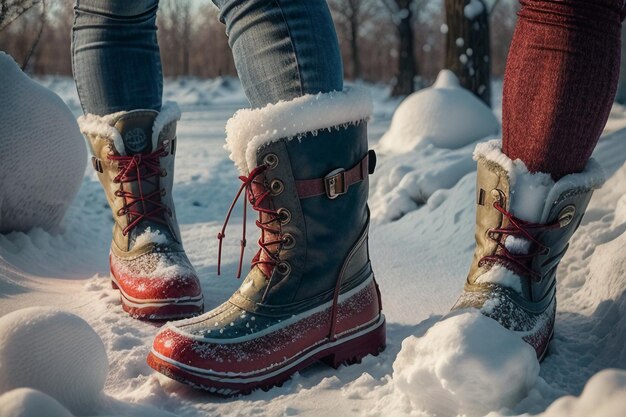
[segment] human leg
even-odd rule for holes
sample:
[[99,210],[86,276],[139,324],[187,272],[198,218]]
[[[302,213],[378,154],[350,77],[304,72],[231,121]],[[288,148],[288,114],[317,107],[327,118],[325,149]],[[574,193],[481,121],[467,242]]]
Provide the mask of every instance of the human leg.
[[343,68],[335,30],[326,1],[317,0],[304,2],[288,0],[276,0],[270,1],[214,0],[215,4],[220,8],[220,19],[225,25],[237,70],[247,96],[253,107],[257,108],[283,100],[290,100],[306,94],[316,94],[320,92],[341,91],[343,87]]
[[503,152],[513,160],[521,159],[531,172],[549,172],[556,181],[565,175],[583,170],[606,124],[614,98],[619,74],[622,0],[593,0],[571,1],[520,0],[522,5],[507,61],[503,94]]
[[135,1],[113,0],[104,1],[90,0],[77,0],[75,6],[75,17],[72,32],[72,66],[79,96],[84,112],[102,116],[120,111],[128,111],[138,109],[151,109],[159,111],[161,107],[162,91],[162,74],[160,56],[156,35],[156,16],[159,0],[145,0]]

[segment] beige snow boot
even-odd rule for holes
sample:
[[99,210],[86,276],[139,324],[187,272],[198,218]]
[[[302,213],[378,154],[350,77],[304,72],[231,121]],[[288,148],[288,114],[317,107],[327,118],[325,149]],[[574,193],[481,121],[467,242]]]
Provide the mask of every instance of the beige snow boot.
[[113,287],[119,289],[123,308],[134,317],[155,320],[189,317],[203,312],[203,298],[198,278],[184,251],[174,209],[172,194],[174,167],[174,156],[176,149],[176,122],[180,117],[180,111],[175,104],[165,105],[160,113],[153,110],[138,110],[102,116],[86,115],[79,119],[81,130],[87,137],[93,154],[92,161],[113,213],[114,223],[110,257],[111,278]]
[[477,308],[485,315],[494,319],[506,328],[517,333],[536,350],[539,359],[544,356],[553,333],[556,305],[556,274],[557,268],[569,245],[569,240],[580,224],[594,189],[599,188],[604,180],[602,170],[594,160],[590,160],[584,172],[565,176],[555,183],[547,173],[529,173],[521,160],[512,161],[501,152],[500,141],[495,140],[477,145],[474,156],[478,163],[477,180],[476,249],[464,290],[453,309]]

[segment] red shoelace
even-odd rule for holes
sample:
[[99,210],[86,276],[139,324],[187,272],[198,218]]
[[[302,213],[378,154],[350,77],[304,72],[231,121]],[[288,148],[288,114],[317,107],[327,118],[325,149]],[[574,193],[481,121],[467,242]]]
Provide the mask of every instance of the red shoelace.
[[[280,228],[273,227],[269,226],[279,218],[278,212],[261,206],[261,205],[270,193],[263,181],[256,179],[267,169],[267,165],[260,165],[251,171],[248,176],[238,176],[242,183],[228,211],[220,233],[216,236],[219,240],[217,274],[221,275],[221,267],[222,245],[225,235],[225,231],[235,205],[245,189],[248,198],[243,200],[243,217],[242,238],[240,242],[240,255],[238,267],[237,278],[241,277],[242,266],[246,242],[246,233],[247,199],[255,211],[259,211],[259,220],[256,221],[256,226],[260,228],[262,232],[258,241],[259,249],[252,262],[252,267],[259,264],[265,264],[273,266],[277,265],[279,261],[276,256],[276,254],[271,252],[267,247],[282,243],[282,238],[265,241],[265,233],[280,234]],[[268,220],[262,222],[262,213],[268,214]],[[266,259],[261,259],[263,254],[265,254]],[[260,190],[255,195],[255,189]]]
[[[493,228],[488,230],[488,237],[495,242],[500,249],[493,255],[485,256],[479,260],[478,267],[482,266],[485,262],[498,263],[507,266],[517,273],[531,278],[536,281],[541,280],[541,275],[526,265],[528,260],[538,255],[544,254],[548,247],[542,244],[539,240],[535,238],[531,232],[539,232],[544,230],[559,229],[561,226],[558,220],[549,224],[543,224],[528,222],[514,216],[500,205],[497,201],[493,203],[493,207],[505,216],[509,221],[510,225],[506,228]],[[506,240],[507,236],[511,236],[523,238],[529,241],[531,246],[527,253],[512,253],[506,246]]]
[[[115,195],[124,199],[124,204],[118,211],[118,215],[130,215],[129,224],[123,230],[124,237],[145,218],[163,224],[167,224],[165,220],[161,217],[161,213],[170,210],[162,203],[160,199],[164,190],[158,188],[154,191],[145,195],[142,186],[144,182],[153,177],[159,177],[163,174],[160,165],[160,158],[168,154],[162,147],[151,153],[147,154],[138,154],[130,156],[112,155],[108,156],[109,160],[114,161],[118,163],[118,173],[113,182],[124,184],[127,183],[137,182],[139,194],[124,190],[123,187],[116,191]],[[148,211],[146,207],[148,203],[154,207],[152,210]],[[155,184],[158,185],[158,178]]]

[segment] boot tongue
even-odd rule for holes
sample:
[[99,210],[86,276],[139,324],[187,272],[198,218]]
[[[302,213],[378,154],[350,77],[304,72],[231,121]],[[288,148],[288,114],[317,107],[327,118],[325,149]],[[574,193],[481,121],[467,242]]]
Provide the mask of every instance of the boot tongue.
[[118,118],[113,126],[119,132],[124,144],[125,151],[125,155],[129,156],[137,154],[143,154],[152,152],[152,132],[153,124],[159,112],[152,110],[135,110],[124,114]]
[[[124,146],[123,155],[128,156],[151,153],[154,149],[152,149],[152,138],[153,124],[159,112],[152,110],[136,110],[125,113],[116,120],[113,126],[121,135]],[[138,245],[140,246],[151,242],[157,243],[163,238],[159,237],[165,235],[167,241],[171,241],[173,237],[168,227],[160,223],[149,220],[143,220],[130,232],[130,250],[134,249]],[[142,189],[144,194],[148,194],[152,192],[156,189],[155,185],[151,182],[146,181],[142,183]],[[137,182],[125,185],[135,194],[139,196],[139,184]],[[142,211],[149,212],[155,208],[151,203],[145,203]]]

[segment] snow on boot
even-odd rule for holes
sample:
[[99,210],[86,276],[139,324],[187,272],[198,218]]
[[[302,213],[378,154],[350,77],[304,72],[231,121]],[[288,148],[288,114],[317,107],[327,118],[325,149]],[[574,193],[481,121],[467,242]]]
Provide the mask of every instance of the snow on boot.
[[568,247],[569,240],[580,224],[594,189],[600,188],[604,180],[603,172],[595,160],[590,160],[585,170],[581,173],[567,175],[555,183],[547,173],[529,173],[521,160],[512,161],[501,152],[501,141],[495,140],[477,145],[474,156],[478,163],[477,180],[476,249],[464,290],[453,309],[477,308],[485,315],[497,321],[504,327],[517,333],[535,349],[539,359],[543,359],[553,332],[556,308],[556,274],[557,268]]
[[[253,260],[251,269],[240,288],[227,302],[200,317],[167,324],[156,336],[148,361],[153,368],[174,379],[223,395],[233,395],[280,384],[296,372],[320,359],[335,367],[345,362],[353,363],[370,354],[378,354],[385,346],[385,320],[381,312],[380,296],[370,264],[368,249],[369,210],[366,203],[368,191],[368,173],[374,169],[374,154],[367,149],[366,120],[371,112],[371,102],[367,93],[360,90],[306,96],[260,109],[239,111],[227,124],[227,147],[240,171],[242,183],[240,190],[259,214],[257,225],[261,230],[258,253]],[[224,239],[224,228],[217,238]]]
[[123,309],[136,318],[155,320],[189,317],[203,312],[203,297],[197,276],[184,251],[174,210],[172,194],[176,140],[176,122],[180,117],[180,111],[174,103],[167,103],[160,113],[153,110],[136,110],[103,116],[87,115],[79,118],[79,125],[91,145],[93,166],[103,187],[113,213],[114,223],[110,257],[112,286],[120,291]]

